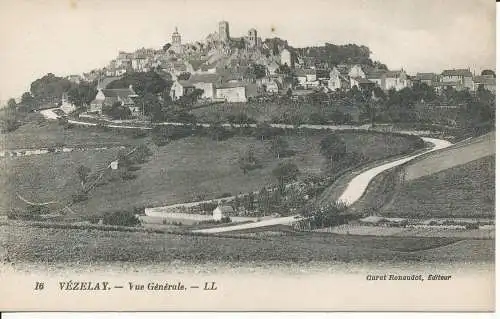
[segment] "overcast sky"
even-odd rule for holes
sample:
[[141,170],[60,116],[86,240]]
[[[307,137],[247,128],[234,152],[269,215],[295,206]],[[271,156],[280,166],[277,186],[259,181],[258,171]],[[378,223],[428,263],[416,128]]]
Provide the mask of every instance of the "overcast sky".
[[301,46],[321,44],[328,42],[336,44],[354,43],[368,45],[373,53],[371,58],[380,60],[392,69],[403,68],[411,73],[426,71],[438,72],[446,68],[470,67],[477,71],[495,66],[495,4],[492,0],[285,0],[67,0],[0,0],[0,100],[4,101],[11,96],[18,96],[29,88],[31,82],[49,72],[59,75],[79,73],[103,66],[117,55],[118,50],[130,51],[142,47],[158,48],[169,41],[174,27],[178,26],[184,42],[204,39],[208,33],[217,31],[217,21],[226,20],[230,23],[231,36],[242,36],[250,28],[256,28],[262,37],[277,36],[288,40],[292,46]]

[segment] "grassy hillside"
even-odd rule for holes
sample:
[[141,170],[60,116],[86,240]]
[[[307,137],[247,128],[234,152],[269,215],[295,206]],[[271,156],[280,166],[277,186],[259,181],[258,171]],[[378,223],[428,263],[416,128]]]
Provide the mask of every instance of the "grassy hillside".
[[[218,142],[206,137],[190,137],[175,141],[159,148],[152,146],[153,155],[147,163],[140,165],[138,170],[133,172],[137,177],[127,181],[117,180],[108,182],[92,191],[88,200],[74,206],[75,211],[83,213],[91,213],[148,206],[158,206],[220,197],[228,193],[235,194],[258,190],[267,185],[274,183],[272,171],[280,162],[291,161],[298,166],[302,176],[309,174],[322,176],[326,160],[320,153],[319,144],[326,132],[316,132],[315,135],[303,134],[285,137],[291,154],[286,158],[275,158],[271,149],[271,141],[260,141],[253,137],[234,137],[227,140]],[[0,172],[0,207],[4,213],[9,209],[17,207],[19,200],[14,196],[18,192],[35,201],[60,200],[70,198],[78,188],[79,179],[76,174],[77,167],[83,164],[94,171],[116,156],[118,148],[104,151],[81,151],[70,153],[61,153],[19,158],[2,158],[0,162],[5,169]],[[341,132],[341,137],[345,140],[348,151],[363,153],[366,161],[375,160],[388,156],[407,152],[413,148],[405,137],[373,133]],[[262,169],[256,169],[244,174],[238,163],[239,158],[249,147],[253,147],[255,155],[262,165]]]
[[426,176],[406,182],[396,193],[389,204],[384,207],[381,212],[383,215],[394,216],[421,217],[495,217],[495,156],[488,156],[480,159]]
[[43,120],[38,121],[33,120],[14,131],[0,135],[0,149],[43,148],[58,146],[82,146],[123,145],[134,144],[138,142],[128,134],[117,134],[111,131],[105,131],[99,128],[81,127],[76,126],[71,128],[66,128],[56,122],[50,122]]
[[406,165],[404,169],[405,179],[409,181],[432,174],[433,174],[452,167],[465,164],[483,157],[493,155],[495,154],[495,131],[471,140],[464,141],[450,148],[429,154],[421,158],[416,159]]

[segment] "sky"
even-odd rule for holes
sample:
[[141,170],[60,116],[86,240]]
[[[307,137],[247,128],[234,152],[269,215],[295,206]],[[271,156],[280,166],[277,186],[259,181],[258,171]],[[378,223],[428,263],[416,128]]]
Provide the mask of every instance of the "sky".
[[447,68],[469,68],[477,72],[486,68],[495,69],[495,2],[491,0],[309,0],[305,2],[289,0],[0,0],[0,102],[29,90],[30,82],[50,72],[60,76],[85,72],[104,66],[117,55],[119,50],[132,51],[138,48],[159,48],[169,41],[171,34],[177,26],[184,42],[203,40],[209,33],[216,31],[218,21],[225,20],[229,22],[231,36],[242,36],[251,28],[256,28],[262,38],[277,36],[288,40],[290,45],[297,47],[328,43],[339,44],[354,43],[368,46],[372,52],[372,59],[379,60],[392,69],[404,69],[411,74],[418,72],[439,72]]

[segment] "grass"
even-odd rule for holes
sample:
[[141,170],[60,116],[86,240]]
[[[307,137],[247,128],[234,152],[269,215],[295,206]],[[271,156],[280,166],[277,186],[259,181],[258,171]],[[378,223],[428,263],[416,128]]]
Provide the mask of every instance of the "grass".
[[28,123],[23,125],[13,132],[2,134],[0,136],[0,148],[8,149],[35,148],[44,148],[58,146],[83,146],[87,147],[98,146],[129,145],[138,143],[139,141],[130,137],[130,135],[122,134],[117,134],[111,131],[105,131],[98,128],[73,126],[75,127],[67,129],[56,121],[48,121],[41,119],[36,120],[32,119]]
[[115,158],[118,152],[118,147],[106,150],[92,151],[75,151],[68,153],[50,153],[45,155],[10,158],[0,158],[0,162],[4,169],[0,170],[0,214],[6,214],[9,209],[14,208],[23,208],[25,203],[18,199],[16,195],[17,193],[29,200],[36,202],[44,202],[57,200],[63,202],[68,200],[80,189],[79,180],[76,170],[79,165],[83,165],[93,169],[95,171],[104,167]]
[[[327,119],[338,108],[328,105],[319,105],[314,103],[302,104],[296,104],[289,102],[280,104],[276,102],[264,102],[259,104],[249,103],[242,104],[240,103],[235,104],[227,103],[214,105],[207,107],[193,110],[193,114],[197,117],[200,122],[209,122],[219,120],[227,120],[229,116],[236,116],[243,114],[259,122],[272,122],[277,119],[288,118],[304,119],[304,121],[313,124],[309,119],[312,113],[320,116],[320,118]],[[323,123],[313,123],[316,124],[325,124]],[[340,108],[344,110],[345,106]],[[356,109],[353,109],[354,114]]]
[[[271,141],[261,141],[251,137],[234,137],[224,141],[214,141],[209,138],[194,136],[175,141],[161,147],[151,146],[154,155],[134,173],[137,177],[128,181],[116,180],[100,186],[93,190],[88,200],[74,205],[72,209],[81,214],[89,214],[141,207],[152,207],[221,197],[225,192],[234,195],[258,190],[275,182],[271,172],[280,162],[291,161],[298,166],[302,176],[312,175],[323,176],[327,160],[320,154],[319,143],[328,132],[317,132],[301,131],[296,134],[285,136],[291,155],[286,158],[276,159],[271,151]],[[4,212],[13,207],[17,207],[20,201],[14,196],[17,192],[34,201],[43,201],[60,200],[71,197],[79,187],[76,172],[77,167],[82,164],[95,170],[116,157],[118,148],[101,151],[81,151],[17,158],[5,158],[0,160],[5,169],[0,172],[1,189],[0,194],[0,207]],[[370,132],[339,132],[346,143],[348,151],[362,153],[367,162],[411,151],[412,145],[406,137]],[[256,156],[262,165],[262,169],[255,169],[244,175],[238,164],[239,158],[249,147],[253,147]]]
[[396,193],[390,203],[383,208],[381,213],[388,216],[417,217],[495,217],[495,211],[494,201],[495,195],[495,156],[488,156],[471,162],[406,182]]
[[[299,236],[272,236],[262,239],[256,239],[214,236],[201,236],[138,232],[105,231],[93,229],[65,229],[30,227],[9,224],[0,226],[0,238],[11,262],[40,262],[57,263],[78,261],[82,263],[91,262],[172,262],[181,261],[189,263],[219,262],[224,263],[297,262],[323,261],[328,262],[385,261],[464,261],[473,262],[494,260],[493,242],[486,240],[467,240],[477,248],[473,251],[452,245],[458,241],[452,239],[432,238],[405,238],[358,236],[348,236],[329,234],[310,234]],[[433,249],[439,249],[443,254],[433,254]]]

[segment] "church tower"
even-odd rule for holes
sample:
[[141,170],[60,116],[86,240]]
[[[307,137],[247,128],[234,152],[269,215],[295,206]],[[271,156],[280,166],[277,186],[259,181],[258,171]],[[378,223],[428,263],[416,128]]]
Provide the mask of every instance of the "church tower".
[[219,39],[220,41],[225,43],[229,42],[230,38],[229,27],[229,25],[227,21],[220,21],[219,24]]
[[174,52],[178,53],[182,53],[182,47],[181,36],[179,32],[177,27],[175,27],[175,31],[172,34],[172,44],[171,48]]

